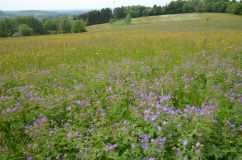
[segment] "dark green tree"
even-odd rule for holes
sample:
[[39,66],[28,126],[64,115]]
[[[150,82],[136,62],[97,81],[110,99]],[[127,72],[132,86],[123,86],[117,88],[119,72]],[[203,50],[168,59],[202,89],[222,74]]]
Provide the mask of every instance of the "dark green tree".
[[61,19],[59,26],[59,31],[57,32],[62,33],[70,33],[71,31],[71,26],[69,21],[67,20],[69,19]]
[[0,38],[5,37],[7,37],[7,32],[6,34],[4,23],[2,22],[0,22]]

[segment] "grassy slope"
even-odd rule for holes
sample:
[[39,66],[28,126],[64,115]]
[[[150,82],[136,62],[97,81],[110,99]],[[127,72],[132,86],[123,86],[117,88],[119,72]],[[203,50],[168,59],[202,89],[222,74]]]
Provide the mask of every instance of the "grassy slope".
[[[122,25],[123,23],[119,21],[114,23],[113,25],[108,24],[94,25],[87,28],[89,32],[109,31],[134,30],[145,30],[162,31],[166,32],[179,31],[186,31],[190,32],[197,31],[217,31],[230,29],[233,30],[241,30],[242,26],[241,20],[241,16],[231,15],[232,14],[214,13],[194,13],[190,14],[185,14],[165,15],[148,17],[134,18],[132,20],[131,25],[128,26]],[[208,18],[208,22],[207,23],[207,18]]]
[[[223,159],[241,159],[241,127],[242,123],[241,110],[242,97],[241,92],[242,84],[241,80],[242,26],[242,17],[228,14],[183,14],[148,17],[133,19],[130,26],[122,25],[121,21],[116,22],[112,25],[104,24],[88,27],[88,33],[12,38],[0,39],[0,112],[0,159],[9,159],[14,158],[25,159],[31,156],[35,159],[66,157],[66,159],[73,159],[77,156],[87,159],[137,159],[155,157],[159,159],[183,159],[186,155],[190,157],[212,159],[223,157]],[[184,145],[184,140],[188,140],[188,145]],[[198,142],[202,144],[193,149]],[[154,113],[160,113],[155,117]],[[145,150],[147,144],[149,149]],[[197,154],[200,149],[201,154]],[[176,111],[180,108],[181,112]],[[161,131],[158,126],[162,127]]]

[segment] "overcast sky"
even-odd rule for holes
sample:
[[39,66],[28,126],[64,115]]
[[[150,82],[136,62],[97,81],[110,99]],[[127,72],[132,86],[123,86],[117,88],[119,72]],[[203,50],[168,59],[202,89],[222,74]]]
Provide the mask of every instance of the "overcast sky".
[[5,10],[3,11],[10,10],[44,10],[65,9],[99,9],[107,7],[111,8],[132,5],[139,5],[148,6],[152,7],[154,4],[163,6],[170,3],[169,2],[172,0],[0,0],[0,10]]

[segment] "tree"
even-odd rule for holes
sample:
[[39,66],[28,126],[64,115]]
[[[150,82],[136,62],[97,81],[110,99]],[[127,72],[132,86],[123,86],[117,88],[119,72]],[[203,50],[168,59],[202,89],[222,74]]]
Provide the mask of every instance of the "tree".
[[206,9],[206,3],[202,0],[200,0],[197,4],[195,8],[196,12],[204,12]]
[[44,34],[44,28],[43,24],[39,20],[32,16],[18,16],[20,17],[16,17],[15,20],[16,21],[18,26],[22,24],[25,24],[31,28],[33,28],[33,34],[37,35],[41,35]]
[[124,21],[126,25],[130,24],[131,20],[131,15],[128,13],[124,20]]
[[31,28],[27,25],[26,24],[23,24],[19,25],[18,29],[19,27],[19,33],[23,36],[29,36],[33,35],[33,28]]
[[15,20],[10,18],[6,18],[1,22],[4,24],[4,28],[6,29],[4,29],[6,33],[7,38],[8,36],[12,36],[14,33],[18,32],[18,26]]
[[85,27],[86,27],[85,22],[82,20],[75,20],[73,21],[72,22],[71,29],[72,33],[76,33],[85,32],[87,31]]
[[59,33],[70,33],[71,31],[71,26],[68,20],[69,19],[61,19],[59,27]]
[[2,22],[0,22],[0,39],[2,37],[6,37],[7,35],[7,33],[5,31],[4,23]]
[[58,30],[57,27],[57,26],[54,20],[46,19],[45,20],[43,24],[45,31],[45,32],[49,34],[49,33],[56,32]]

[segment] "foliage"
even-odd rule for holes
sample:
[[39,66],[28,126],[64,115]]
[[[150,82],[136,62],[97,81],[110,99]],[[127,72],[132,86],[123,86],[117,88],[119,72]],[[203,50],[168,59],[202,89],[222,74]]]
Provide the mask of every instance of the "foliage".
[[33,34],[36,35],[40,35],[44,34],[44,27],[43,25],[39,20],[32,16],[19,16],[21,17],[16,17],[14,20],[16,21],[17,25],[18,26],[22,24],[26,24],[28,26],[33,29]]
[[204,1],[202,0],[200,0],[197,4],[195,8],[195,11],[198,12],[204,12],[206,9],[206,5]]
[[23,24],[19,25],[18,29],[19,27],[19,33],[23,36],[29,36],[33,35],[33,28],[31,28],[27,25],[26,24]]
[[58,29],[58,25],[55,20],[48,19],[44,19],[43,21],[43,25],[44,27],[45,33],[50,33],[54,31],[57,31]]
[[76,21],[72,21],[71,28],[72,33],[77,33],[86,32],[87,31],[85,27],[86,27],[85,24],[86,23],[82,20],[74,20]]
[[110,8],[104,8],[99,11],[100,10],[96,10],[90,11],[86,13],[84,13],[78,16],[77,19],[81,20],[82,19],[87,22],[89,22],[85,24],[90,25],[104,23],[108,23],[109,21],[112,17],[112,12]]
[[126,25],[130,24],[131,20],[131,15],[128,13],[124,20],[124,21]]
[[64,18],[66,19],[61,19],[59,26],[59,31],[57,32],[62,33],[70,33],[71,31],[71,25],[69,21],[67,20],[69,19]]
[[0,39],[2,37],[6,37],[7,35],[6,34],[5,27],[3,22],[0,22]]
[[110,19],[109,22],[111,24],[113,24],[115,21],[115,19]]

